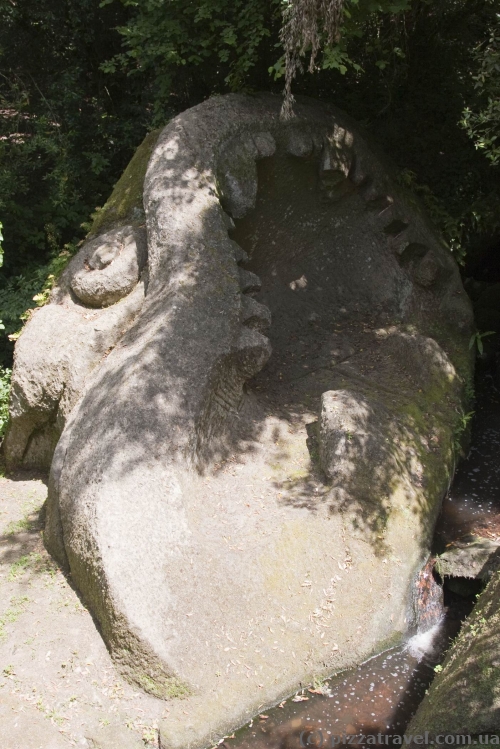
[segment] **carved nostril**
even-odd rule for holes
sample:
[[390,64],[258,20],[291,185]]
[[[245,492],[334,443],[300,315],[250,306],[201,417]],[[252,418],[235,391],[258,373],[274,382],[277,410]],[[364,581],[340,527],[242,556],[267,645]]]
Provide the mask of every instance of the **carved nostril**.
[[86,305],[96,308],[109,306],[115,303],[133,291],[139,281],[140,275],[146,261],[147,251],[147,243],[145,231],[129,225],[117,227],[86,243],[87,251],[76,257],[70,267],[71,277],[70,284],[73,292],[78,299]]
[[259,277],[255,274],[250,271],[239,268],[239,278],[241,290],[243,294],[251,292],[258,292],[261,288],[261,281]]
[[93,253],[93,255],[88,259],[87,264],[89,270],[102,270],[113,262],[119,253],[121,248],[118,244],[110,245],[105,244]]

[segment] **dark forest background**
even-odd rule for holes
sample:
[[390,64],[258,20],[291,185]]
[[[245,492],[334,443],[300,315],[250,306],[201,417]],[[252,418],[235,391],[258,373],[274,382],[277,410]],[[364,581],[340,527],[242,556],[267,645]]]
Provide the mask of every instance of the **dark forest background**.
[[[0,30],[0,221],[3,227],[3,266],[0,271],[0,314],[4,327],[0,335],[0,365],[11,365],[13,341],[29,309],[44,302],[53,282],[88,230],[91,214],[105,202],[119,176],[147,132],[162,125],[179,112],[211,96],[231,91],[283,90],[282,14],[287,2],[277,0],[0,0],[2,19]],[[324,43],[314,73],[302,72],[294,80],[294,91],[333,102],[361,122],[400,168],[401,179],[421,197],[467,275],[486,252],[500,243],[499,127],[500,123],[500,9],[497,0],[346,0],[342,36],[336,44]]]

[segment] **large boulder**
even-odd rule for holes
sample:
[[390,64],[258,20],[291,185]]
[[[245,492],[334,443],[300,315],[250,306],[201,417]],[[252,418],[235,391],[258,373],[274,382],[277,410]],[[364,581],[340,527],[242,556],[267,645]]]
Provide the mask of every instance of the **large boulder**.
[[[435,519],[453,470],[464,391],[470,377],[471,312],[455,263],[412,198],[403,194],[389,168],[374,153],[352,122],[337,110],[306,99],[298,103],[293,121],[280,121],[280,100],[269,95],[215,97],[171,120],[154,145],[144,183],[145,228],[122,216],[102,224],[70,266],[49,305],[31,318],[17,345],[11,427],[7,447],[10,463],[21,463],[37,421],[63,427],[52,461],[45,542],[52,554],[69,570],[124,675],[171,703],[160,733],[163,747],[205,746],[309,679],[350,665],[400,639],[413,624],[412,582],[428,554]],[[109,315],[123,315],[103,340],[107,350],[96,349],[95,320],[103,326]],[[79,379],[67,377],[84,350],[91,353]],[[86,336],[73,321],[91,320]],[[147,265],[141,249],[146,230]],[[56,418],[65,398],[64,419]]]

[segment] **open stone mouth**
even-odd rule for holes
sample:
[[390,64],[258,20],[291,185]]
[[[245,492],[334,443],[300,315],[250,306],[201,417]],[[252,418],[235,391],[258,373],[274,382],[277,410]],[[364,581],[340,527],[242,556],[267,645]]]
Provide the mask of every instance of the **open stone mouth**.
[[[312,677],[357,662],[403,635],[415,623],[409,602],[413,579],[427,557],[433,524],[453,466],[456,415],[471,365],[467,347],[472,319],[456,266],[423,216],[346,116],[308,99],[297,104],[295,120],[280,122],[279,99],[230,95],[209,100],[174,119],[162,132],[152,151],[144,183],[144,215],[135,209],[90,238],[67,268],[47,305],[32,316],[16,348],[12,421],[5,443],[10,465],[52,464],[45,541],[52,554],[70,571],[122,673],[159,697],[188,699],[190,719],[174,701],[166,733],[172,746],[203,745]],[[33,391],[33,372],[41,384]]]

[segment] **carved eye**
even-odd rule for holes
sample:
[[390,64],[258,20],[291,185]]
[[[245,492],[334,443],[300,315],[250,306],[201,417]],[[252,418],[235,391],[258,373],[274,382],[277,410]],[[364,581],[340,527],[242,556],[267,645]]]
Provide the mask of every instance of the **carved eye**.
[[104,307],[113,304],[131,292],[138,283],[140,274],[146,258],[146,238],[144,229],[137,229],[130,225],[114,229],[85,244],[77,257],[77,265],[71,281],[71,288],[80,301],[91,307]]

